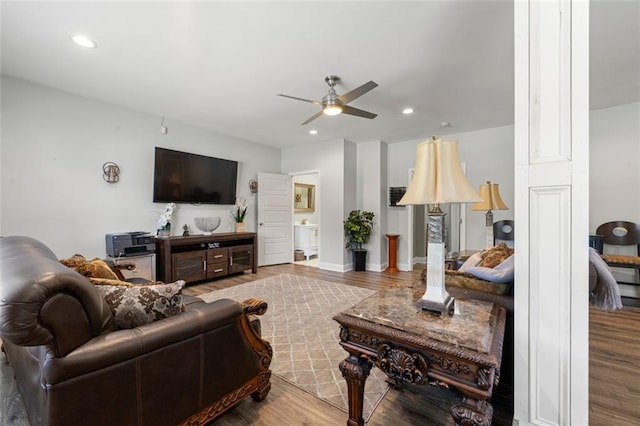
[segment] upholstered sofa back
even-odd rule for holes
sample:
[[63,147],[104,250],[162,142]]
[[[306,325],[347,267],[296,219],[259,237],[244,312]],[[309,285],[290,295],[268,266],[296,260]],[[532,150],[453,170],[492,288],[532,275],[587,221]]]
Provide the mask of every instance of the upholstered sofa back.
[[0,270],[0,334],[5,341],[24,346],[48,345],[56,356],[64,356],[92,338],[117,329],[112,314],[104,299],[88,281],[85,277],[59,263],[54,253],[46,246],[33,238],[21,236],[0,237],[0,258],[2,262]]

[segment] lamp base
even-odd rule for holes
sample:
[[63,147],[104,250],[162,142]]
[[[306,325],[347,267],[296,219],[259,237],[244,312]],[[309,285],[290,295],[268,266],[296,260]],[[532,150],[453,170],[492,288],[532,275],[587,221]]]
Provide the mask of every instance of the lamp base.
[[453,305],[454,300],[446,290],[445,282],[444,261],[444,243],[440,242],[430,242],[428,244],[427,269],[425,280],[426,287],[424,295],[417,301],[416,305],[421,309],[448,315]]
[[416,305],[419,309],[443,315],[449,315],[453,309],[454,305],[454,298],[447,294],[446,300],[442,301],[438,301],[430,300],[422,298],[417,301]]
[[486,212],[486,224],[485,222],[486,228],[485,234],[486,238],[485,247],[487,249],[493,247],[494,243],[493,224],[493,214],[491,210],[490,210]]

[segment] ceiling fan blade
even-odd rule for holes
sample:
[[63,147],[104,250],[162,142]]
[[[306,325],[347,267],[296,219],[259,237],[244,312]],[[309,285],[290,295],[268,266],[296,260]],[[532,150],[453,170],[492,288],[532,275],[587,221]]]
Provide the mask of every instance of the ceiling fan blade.
[[318,105],[322,105],[322,103],[318,101],[305,99],[303,98],[296,97],[283,94],[278,94],[276,95],[280,96],[296,100],[312,103]]
[[300,125],[305,125],[309,123],[317,118],[323,114],[322,110],[309,117],[306,121],[305,121]]
[[373,113],[356,108],[347,105],[343,105],[342,109],[342,113],[356,116],[370,119],[374,119],[378,115]]
[[352,101],[368,92],[379,85],[373,81],[370,81],[353,90],[349,92],[338,97],[338,98],[344,105]]

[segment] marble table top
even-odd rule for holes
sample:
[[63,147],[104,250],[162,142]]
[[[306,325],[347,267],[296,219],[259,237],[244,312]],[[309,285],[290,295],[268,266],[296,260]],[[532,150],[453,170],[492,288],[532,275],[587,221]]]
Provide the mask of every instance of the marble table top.
[[415,291],[409,288],[401,288],[382,291],[367,298],[341,314],[369,322],[374,324],[392,328],[421,337],[464,348],[480,353],[489,354],[495,327],[498,320],[498,307],[489,302],[469,299],[455,299],[454,311],[452,315],[439,315],[419,309],[415,303],[425,291]]

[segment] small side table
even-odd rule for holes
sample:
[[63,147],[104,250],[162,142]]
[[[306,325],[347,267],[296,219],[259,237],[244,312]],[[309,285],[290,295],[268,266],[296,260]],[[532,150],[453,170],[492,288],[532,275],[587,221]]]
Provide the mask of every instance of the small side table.
[[384,272],[399,272],[399,269],[397,267],[397,242],[399,235],[397,234],[385,234],[389,241],[388,250],[388,257],[389,261],[388,263],[388,267]]
[[125,257],[107,257],[116,265],[120,262],[133,265],[133,269],[121,269],[121,272],[125,279],[134,278],[142,278],[151,281],[156,281],[156,257],[154,253],[140,255]]

